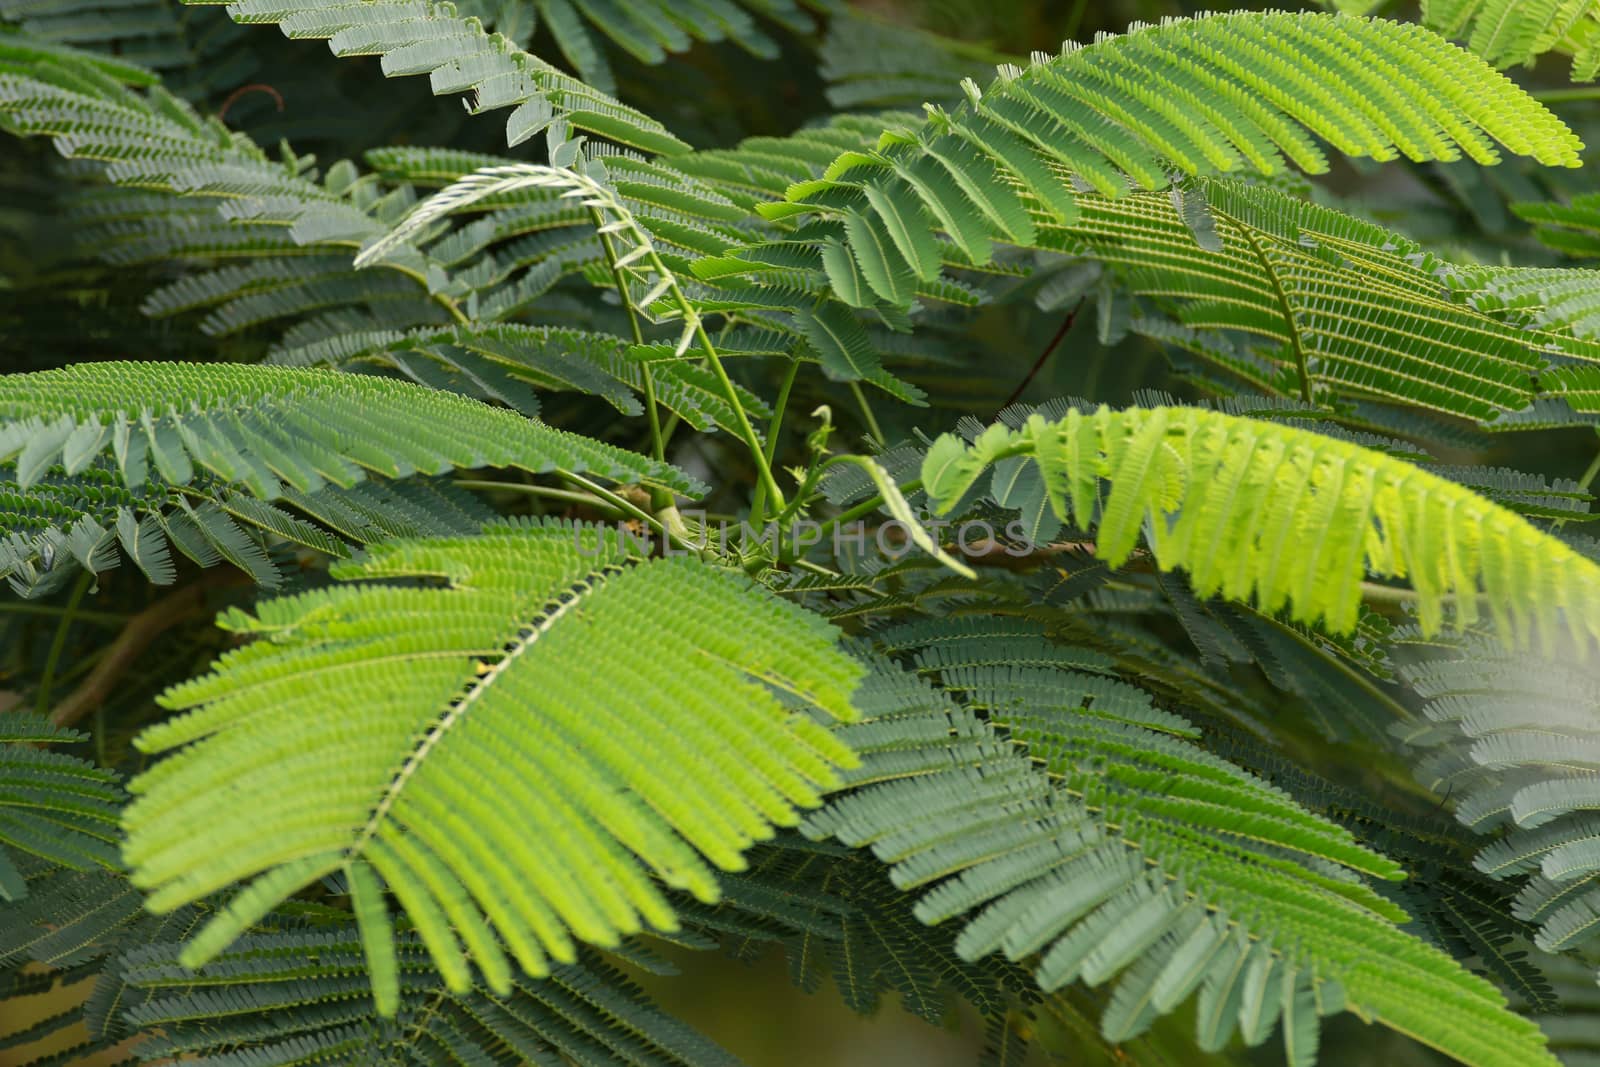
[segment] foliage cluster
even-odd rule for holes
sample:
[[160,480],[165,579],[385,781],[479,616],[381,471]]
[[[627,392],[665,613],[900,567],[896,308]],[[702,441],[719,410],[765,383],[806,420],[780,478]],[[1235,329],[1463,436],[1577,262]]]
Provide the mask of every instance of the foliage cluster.
[[1306,10],[1197,12],[1162,3],[846,5],[838,0],[134,0],[0,0],[0,578],[0,992],[8,1019],[53,996],[58,1007],[0,1040],[36,1065],[118,1056],[153,1064],[736,1064],[646,992],[689,951],[784,955],[801,991],[830,983],[863,1014],[894,998],[929,1023],[982,1026],[985,1062],[1376,1062],[1379,1048],[1491,1067],[1600,1058],[1600,542],[1586,535],[1600,459],[1600,203],[1580,165],[1600,126],[1598,0],[1335,0]]

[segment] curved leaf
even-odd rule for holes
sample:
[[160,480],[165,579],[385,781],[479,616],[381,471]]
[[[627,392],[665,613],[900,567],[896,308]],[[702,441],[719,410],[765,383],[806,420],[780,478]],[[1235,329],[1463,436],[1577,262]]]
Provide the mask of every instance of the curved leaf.
[[[391,542],[333,570],[340,579],[410,579],[339,586],[224,614],[221,625],[259,640],[221,658],[213,673],[170,689],[160,700],[185,713],[144,731],[136,743],[148,753],[182,750],[131,782],[125,857],[159,913],[253,878],[184,951],[186,965],[201,965],[294,891],[330,872],[369,863],[359,916],[371,931],[378,877],[400,901],[454,991],[470,986],[469,959],[502,995],[511,983],[506,952],[530,975],[575,959],[577,941],[614,947],[627,933],[677,928],[664,886],[717,900],[715,869],[737,870],[744,850],[817,803],[854,755],[805,712],[788,711],[772,694],[776,689],[829,716],[847,719],[859,667],[832,647],[833,634],[822,621],[754,591],[745,580],[684,557],[627,566],[616,532],[553,523],[502,525],[469,539]],[[390,984],[380,1003],[395,1004],[392,967],[383,968]]]

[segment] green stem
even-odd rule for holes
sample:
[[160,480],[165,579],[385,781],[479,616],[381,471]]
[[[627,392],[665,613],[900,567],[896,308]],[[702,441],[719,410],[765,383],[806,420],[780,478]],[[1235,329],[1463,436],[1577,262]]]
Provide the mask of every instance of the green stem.
[[670,445],[673,436],[682,421],[680,415],[675,411],[671,411],[662,429],[663,447]]
[[882,430],[859,382],[852,381],[848,384],[861,410],[869,432],[873,440],[881,447],[886,445],[886,440]]
[[501,490],[565,501],[610,510],[619,514],[626,514],[604,500],[586,493],[546,486],[486,480],[458,479],[453,484],[467,489]]
[[796,559],[791,561],[793,566],[806,571],[820,575],[834,578],[841,577],[840,573],[824,566],[804,559]]
[[[1587,492],[1600,472],[1600,453],[1598,451],[1579,481],[1579,490]],[[1567,519],[1557,519],[1553,524],[1554,528],[1558,530],[1564,527]],[[1600,437],[1600,427],[1596,427],[1596,434]]]
[[[781,507],[785,500],[767,461],[764,448],[753,427],[715,347],[705,329],[698,310],[684,292],[676,276],[664,263],[649,234],[610,190],[593,184],[591,192],[608,201],[608,209],[617,216],[619,226],[629,229],[637,244],[636,252],[641,255],[665,287],[663,294],[670,291],[684,322],[683,343],[697,342],[704,351],[725,398],[734,414],[739,434],[755,462],[760,476],[773,500]],[[613,273],[621,271],[620,257],[612,257]],[[629,300],[625,287],[620,294],[626,304]]]
[[[1579,481],[1579,489],[1586,492],[1600,473],[1600,454],[1598,452]],[[1600,437],[1600,427],[1595,431]]]
[[[774,461],[780,432],[788,401],[799,370],[799,360],[792,360],[786,372],[774,408],[767,435],[765,454],[769,469]],[[754,492],[751,508],[751,524],[759,529],[763,521],[766,499],[766,488],[764,483],[758,483]]]
[[650,366],[646,363],[641,365],[642,382],[645,395],[645,403],[652,445],[652,455],[659,462],[665,463],[665,441],[658,412],[658,404],[653,383],[653,377]]
[[1071,40],[1076,38],[1088,5],[1088,0],[1076,0],[1069,14],[1060,36],[1065,40]]
[[[840,526],[872,514],[885,502],[882,493],[875,495],[822,523],[819,533],[825,538]],[[921,478],[915,478],[898,487],[902,495],[907,495],[922,488],[923,483]]]
[[54,635],[43,670],[39,691],[36,700],[36,710],[41,716],[48,712],[51,693],[60,659],[63,653],[68,633],[76,611],[94,576],[87,570],[83,570],[75,583]]
[[601,486],[577,474],[564,471],[555,471],[559,476],[580,486],[609,504],[617,510],[644,523],[664,537],[672,541],[679,548],[691,553],[699,554],[702,550],[665,525],[658,517],[647,512]]
[[7,601],[0,603],[0,613],[27,614],[54,617],[71,614],[76,621],[111,627],[121,627],[130,616],[121,613],[89,611],[70,612],[68,608],[54,605]]
[[[759,476],[775,506],[781,509],[785,504],[785,497],[775,478],[764,447],[756,434],[731,380],[705,329],[696,318],[694,329],[697,340],[709,358],[710,364],[735,415],[740,435],[756,461]],[[680,297],[680,306],[690,308],[687,298],[682,295],[674,278],[671,284]]]
[[[781,506],[784,498],[766,459],[764,448],[753,427],[715,347],[705,329],[698,310],[684,292],[676,276],[664,263],[649,234],[615,195],[613,190],[586,181],[594,194],[607,202],[607,208],[618,218],[615,225],[630,230],[637,246],[628,256],[642,256],[665,287],[663,294],[670,292],[683,319],[685,330],[683,342],[695,341],[702,347],[735,418],[739,434],[757,465],[759,474],[773,500]],[[613,274],[621,273],[621,257],[611,257]],[[626,304],[630,300],[625,286],[620,294]]]
[[1309,405],[1314,403],[1308,361],[1292,305],[1278,275],[1249,226],[1221,212],[1213,209],[1215,215],[1233,224],[1244,238],[1261,264],[1269,279],[1290,334],[1292,350],[1296,363],[1302,401]]
[[1534,91],[1529,94],[1536,100],[1542,103],[1552,103],[1593,100],[1600,100],[1600,86],[1591,86]]
[[[620,299],[628,318],[634,343],[640,345],[644,343],[643,331],[626,285],[626,276],[617,264],[618,258],[610,234],[598,232],[601,242]],[[652,373],[648,362],[640,365],[653,455],[657,461],[665,462],[665,442],[659,417]],[[598,209],[590,208],[589,213],[597,231],[602,231],[606,220]],[[670,494],[657,503],[658,507],[671,504]]]
[[[442,292],[430,292],[429,296],[449,313],[458,325],[465,325],[471,321],[467,315],[462,312],[454,300]],[[381,265],[396,271],[410,278],[428,290],[428,283],[425,275],[414,270],[389,262],[385,262]]]
[[[1364,581],[1360,584],[1362,599],[1383,603],[1403,604],[1417,600],[1419,595],[1413,588],[1390,586],[1368,581]],[[1442,603],[1453,603],[1459,598],[1459,594],[1449,593],[1438,594],[1437,599]]]

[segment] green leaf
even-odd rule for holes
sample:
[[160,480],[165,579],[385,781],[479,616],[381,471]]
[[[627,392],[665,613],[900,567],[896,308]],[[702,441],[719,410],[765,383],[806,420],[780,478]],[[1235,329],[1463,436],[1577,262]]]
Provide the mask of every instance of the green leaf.
[[[504,993],[510,978],[501,946],[530,975],[575,959],[578,941],[610,947],[647,927],[671,932],[679,923],[664,886],[710,903],[721,895],[714,870],[740,870],[743,851],[818,802],[854,754],[809,716],[791,714],[773,695],[777,690],[826,717],[849,719],[859,667],[832,647],[836,635],[820,620],[754,591],[745,580],[684,557],[625,566],[616,531],[554,523],[502,524],[465,539],[389,542],[333,569],[336,578],[366,580],[228,612],[220,621],[229,630],[264,638],[226,655],[211,673],[166,691],[161,703],[187,712],[148,729],[136,741],[145,753],[181,750],[131,783],[138,799],[125,811],[126,858],[153,911],[165,912],[239,883],[248,883],[184,950],[186,966],[203,965],[284,899],[327,871],[371,862],[403,906],[421,901],[418,924],[445,974],[463,975],[434,913],[445,916],[484,975]],[[371,886],[352,881],[366,940],[387,943]],[[381,949],[370,962],[381,983],[391,969]],[[393,984],[375,989],[381,1005],[394,1006]]]
[[923,221],[918,202],[909,186],[897,183],[888,183],[881,185],[867,185],[862,191],[890,236],[895,248],[916,276],[924,280],[931,280],[939,274],[940,257],[929,230]]
[[1190,570],[1196,594],[1254,601],[1269,613],[1284,608],[1297,620],[1348,633],[1357,622],[1366,574],[1409,579],[1414,586],[1423,633],[1437,633],[1448,599],[1460,628],[1477,622],[1480,589],[1507,645],[1526,646],[1534,634],[1548,648],[1570,635],[1600,640],[1600,566],[1506,509],[1406,461],[1310,431],[1199,409],[1132,409],[1116,413],[1104,407],[1089,416],[1074,410],[1056,424],[1035,416],[1019,431],[993,426],[970,448],[947,436],[931,447],[924,463],[924,485],[943,514],[986,466],[1003,456],[1046,453],[1052,484],[1067,483],[1086,504],[1093,482],[1105,478],[1111,485],[1095,552],[1114,566],[1129,558],[1141,534],[1160,568]]
[[[663,465],[472,400],[392,380],[312,369],[214,364],[104,362],[26,374],[0,375],[0,463],[16,458],[23,441],[36,440],[33,429],[45,425],[109,424],[112,443],[142,434],[165,481],[181,485],[193,480],[197,467],[225,481],[238,481],[270,500],[288,487],[312,493],[328,482],[347,487],[371,473],[395,477],[475,466],[513,466],[533,472],[561,469],[624,481],[644,481],[689,493],[696,487],[685,476]],[[67,441],[66,435],[31,453],[34,464],[57,461]],[[228,455],[241,457],[251,468],[270,471],[271,483],[253,482],[229,462]],[[148,475],[128,467],[123,478],[128,489],[141,487]]]
[[881,363],[863,326],[848,310],[836,304],[825,303],[812,311],[798,311],[795,316],[808,342],[817,353],[824,373],[834,381],[852,381],[870,379],[881,372]]
[[846,236],[854,259],[871,288],[883,301],[899,306],[909,303],[914,293],[913,271],[896,249],[880,218],[852,213],[844,218]]

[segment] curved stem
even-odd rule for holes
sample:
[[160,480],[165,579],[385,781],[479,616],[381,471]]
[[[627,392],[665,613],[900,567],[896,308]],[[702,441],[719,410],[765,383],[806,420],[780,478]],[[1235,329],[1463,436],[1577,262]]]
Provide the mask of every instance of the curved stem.
[[1213,208],[1213,214],[1218,218],[1225,219],[1235,226],[1261,264],[1270,281],[1290,336],[1292,350],[1296,362],[1302,401],[1309,405],[1314,403],[1308,361],[1291,304],[1279,278],[1278,272],[1268,260],[1260,244],[1248,225]]
[[[756,434],[737,392],[715,347],[705,329],[699,313],[682,289],[675,274],[665,265],[648,234],[621,204],[612,200],[611,208],[618,216],[620,225],[631,229],[638,243],[636,253],[645,257],[654,273],[661,279],[666,291],[672,294],[686,324],[685,343],[690,340],[697,342],[708,358],[711,368],[734,415],[739,435],[755,460],[760,478],[775,503],[781,507],[785,498],[774,476],[763,445]],[[623,264],[620,258],[612,258],[613,272],[620,272]],[[625,287],[620,294],[626,304],[630,301]],[[601,232],[602,237],[609,237],[609,233]]]
[[[780,432],[788,401],[799,370],[799,360],[793,360],[786,371],[768,428],[765,455],[769,469],[774,461]],[[766,501],[766,483],[758,483],[753,496],[751,508],[751,524],[759,529],[763,520]]]
[[881,447],[886,446],[886,439],[866,396],[858,381],[852,381],[848,384],[861,410],[869,432],[873,440]]
[[[1586,492],[1600,473],[1600,452],[1598,452],[1579,481],[1579,489]],[[1600,435],[1600,429],[1597,429],[1597,435]]]
[[464,488],[486,490],[502,490],[540,497],[554,499],[604,509],[617,514],[627,514],[608,502],[592,495],[548,486],[487,480],[457,479],[452,484]]
[[[453,299],[441,292],[429,291],[429,297],[445,309],[459,325],[469,324],[471,320],[459,307]],[[425,275],[394,263],[386,262],[381,265],[413,279],[427,291],[429,287]]]
[[76,621],[115,628],[123,625],[129,617],[127,614],[112,612],[88,611],[73,611],[61,606],[8,601],[0,603],[0,613],[12,613],[56,617],[70,613]]
[[577,474],[564,471],[555,471],[557,475],[582,487],[619,511],[644,523],[666,539],[671,540],[679,549],[696,554],[700,554],[700,547],[692,544],[656,517],[601,486]]
[[[871,514],[884,504],[884,496],[879,493],[837,515],[821,524],[819,535],[825,537],[829,535],[841,525],[857,520]],[[915,478],[897,487],[903,496],[923,488],[923,483],[921,478]]]
[[[604,231],[605,221],[599,210],[591,206],[589,213],[597,232],[622,304],[628,318],[634,343],[640,345],[644,343],[643,330],[626,285],[626,278],[618,263],[618,257],[610,234]],[[650,365],[644,362],[641,366],[643,388],[653,456],[658,462],[665,462],[665,442],[657,408],[657,402]],[[669,497],[660,502],[657,506],[671,504]]]
[[1026,375],[1001,405],[1001,412],[1018,401],[1042,368],[1047,360],[1072,328],[1087,298],[1079,299],[1060,325],[1056,332],[1039,355]]
[[[696,341],[702,347],[734,416],[739,435],[748,448],[771,497],[781,505],[784,497],[773,475],[764,450],[694,303],[688,298],[674,273],[664,263],[650,236],[614,190],[592,176],[585,167],[574,168],[535,164],[513,164],[482,169],[460,180],[422,204],[383,237],[356,256],[357,268],[377,263],[397,246],[442,216],[489,197],[531,187],[563,190],[562,196],[576,196],[599,217],[598,235],[604,238],[626,230],[633,246],[624,253],[610,257],[611,270],[624,282],[631,272],[656,277],[639,310],[670,293],[684,325],[676,355]],[[620,296],[633,309],[632,298],[624,283]],[[614,216],[616,221],[604,222],[604,216]]]
[[55,632],[44,666],[39,690],[36,700],[36,711],[43,715],[47,709],[59,663],[75,613],[92,580],[92,573],[85,568],[80,574],[74,585]]
[[[708,335],[696,316],[694,331],[698,341],[708,357],[713,371],[735,415],[740,434],[756,462],[759,476],[775,506],[781,509],[785,503],[785,497],[774,476],[771,466],[766,457],[765,449],[752,426],[730,378]],[[672,282],[674,290],[680,294],[675,278]],[[682,306],[688,307],[687,297],[682,297]]]

